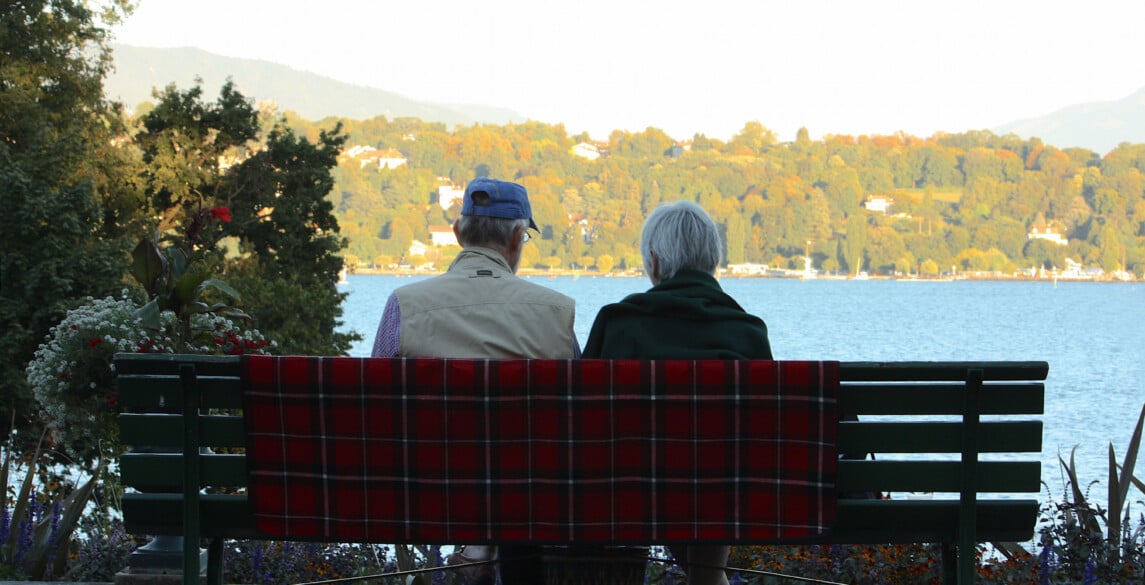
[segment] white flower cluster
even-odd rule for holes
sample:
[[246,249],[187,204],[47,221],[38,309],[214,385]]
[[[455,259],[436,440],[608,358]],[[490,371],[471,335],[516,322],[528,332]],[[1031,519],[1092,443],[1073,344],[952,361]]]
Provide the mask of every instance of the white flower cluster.
[[138,307],[125,289],[120,298],[88,299],[88,303],[67,313],[64,319],[52,329],[26,369],[27,379],[57,441],[69,451],[76,452],[71,447],[91,448],[96,441],[108,438],[108,432],[114,428],[117,397],[112,369],[112,357],[119,352],[171,353],[175,343],[165,334],[144,328],[135,314]]
[[197,314],[192,316],[192,339],[188,341],[187,352],[195,353],[233,355],[266,353],[266,349],[274,347],[275,343],[267,340],[259,330],[240,330],[234,321],[217,315],[207,314]]
[[27,379],[58,444],[72,454],[87,456],[98,442],[115,439],[117,400],[112,359],[116,353],[189,353],[233,355],[247,353],[265,353],[272,345],[258,330],[240,330],[232,320],[211,314],[191,315],[189,339],[179,339],[180,329],[176,315],[170,311],[161,312],[159,331],[146,328],[135,314],[139,308],[125,289],[119,298],[88,299],[87,304],[68,312],[64,319],[52,329],[26,369]]

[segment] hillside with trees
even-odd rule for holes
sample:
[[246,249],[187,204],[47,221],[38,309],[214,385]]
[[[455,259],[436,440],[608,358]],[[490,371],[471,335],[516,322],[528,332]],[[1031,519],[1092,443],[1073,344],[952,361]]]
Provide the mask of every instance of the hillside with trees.
[[[809,253],[815,268],[831,273],[916,274],[931,276],[954,271],[1008,276],[1020,270],[1066,268],[1067,260],[1111,274],[1122,271],[1145,276],[1145,144],[1124,144],[1103,157],[1083,148],[1060,149],[1039,140],[982,131],[926,137],[831,135],[812,141],[804,128],[793,142],[781,143],[762,123],[750,122],[726,143],[699,135],[680,141],[653,127],[639,133],[614,131],[606,142],[593,144],[587,135],[569,136],[562,126],[539,123],[464,126],[451,130],[415,119],[328,120],[309,122],[287,114],[288,125],[311,137],[337,122],[343,125],[348,144],[400,151],[406,163],[389,168],[344,156],[334,174],[337,182],[330,197],[344,234],[348,237],[351,264],[370,266],[448,262],[455,250],[431,247],[427,258],[409,256],[412,241],[430,242],[429,226],[451,224],[459,209],[438,205],[438,188],[444,184],[462,188],[471,177],[486,175],[518,181],[528,187],[541,233],[526,249],[523,267],[638,269],[639,232],[645,215],[661,201],[689,199],[707,208],[725,232],[727,262],[800,269]],[[574,147],[588,142],[602,155],[594,160],[575,155]],[[1068,242],[1029,236],[1036,231]],[[890,203],[884,211],[871,203]]]
[[[249,317],[242,326],[259,329],[285,353],[332,355],[345,353],[357,335],[339,332],[343,294],[336,289],[345,243],[327,197],[334,188],[333,172],[345,138],[336,127],[301,136],[273,112],[261,111],[232,84],[224,84],[216,96],[205,96],[198,86],[157,91],[153,104],[129,117],[119,104],[105,100],[103,82],[111,64],[107,28],[132,10],[129,2],[122,0],[95,3],[63,0],[6,4],[0,12],[0,41],[5,57],[0,64],[0,223],[0,426],[39,429],[44,423],[29,387],[24,368],[68,311],[114,294],[205,314],[236,299]],[[134,252],[150,243],[155,252],[148,259]],[[20,441],[34,441],[39,432],[20,433]],[[228,299],[211,296],[222,289]],[[143,272],[146,283],[131,278]]]

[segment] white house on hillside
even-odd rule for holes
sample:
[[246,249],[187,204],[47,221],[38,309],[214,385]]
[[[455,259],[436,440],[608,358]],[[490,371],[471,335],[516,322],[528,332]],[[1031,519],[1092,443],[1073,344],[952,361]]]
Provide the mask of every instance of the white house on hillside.
[[407,164],[407,158],[399,151],[392,148],[380,150],[377,159],[378,167],[382,169],[393,169]]
[[869,195],[863,205],[867,210],[884,214],[887,214],[893,204],[893,199],[884,195]]
[[438,226],[429,226],[429,231],[431,235],[431,241],[434,246],[441,246],[458,245],[458,242],[451,226]]
[[590,160],[597,160],[601,155],[598,147],[590,143],[582,142],[574,146],[571,151],[573,155]]
[[1063,246],[1068,245],[1068,239],[1048,226],[1039,226],[1033,225],[1027,235],[1028,240],[1039,239],[1045,240]]
[[456,187],[451,184],[438,186],[438,194],[439,204],[442,208],[448,210],[454,202],[463,199],[464,190]]
[[390,148],[380,149],[364,145],[356,145],[343,151],[343,155],[358,161],[361,167],[365,167],[369,165],[376,165],[382,169],[392,169],[407,164],[407,159],[401,152],[396,149]]

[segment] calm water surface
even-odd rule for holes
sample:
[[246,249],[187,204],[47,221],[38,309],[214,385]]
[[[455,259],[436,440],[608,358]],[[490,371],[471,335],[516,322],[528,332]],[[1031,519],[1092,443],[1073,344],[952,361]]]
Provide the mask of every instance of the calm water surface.
[[[1002,282],[855,281],[768,279],[723,279],[720,284],[748,310],[766,320],[776,359],[836,359],[844,361],[939,360],[1037,360],[1049,362],[1043,452],[1043,476],[1049,487],[1047,495],[1058,499],[1063,491],[1056,458],[1077,446],[1077,462],[1082,482],[1100,480],[1101,487],[1090,492],[1096,498],[1105,492],[1109,443],[1121,459],[1145,399],[1145,284]],[[345,327],[365,336],[352,350],[352,355],[368,356],[384,303],[392,289],[422,277],[352,275],[342,290],[351,293],[345,305]],[[535,277],[531,280],[577,299],[576,333],[583,344],[599,307],[650,286],[641,278]]]

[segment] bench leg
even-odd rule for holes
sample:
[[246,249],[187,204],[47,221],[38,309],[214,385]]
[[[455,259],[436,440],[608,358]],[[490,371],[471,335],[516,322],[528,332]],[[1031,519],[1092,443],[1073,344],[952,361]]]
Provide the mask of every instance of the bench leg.
[[217,537],[209,540],[207,570],[207,585],[221,585],[223,573],[223,546],[224,538]]
[[941,582],[945,585],[955,585],[958,581],[958,548],[955,543],[945,542],[941,544]]

